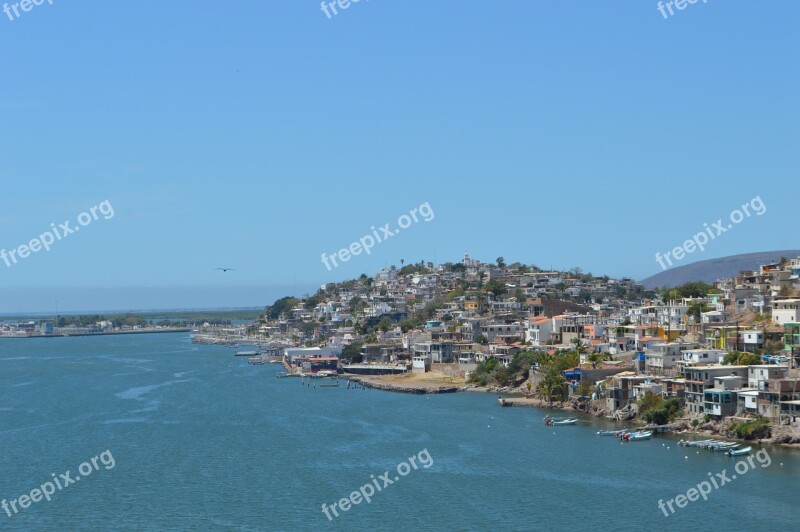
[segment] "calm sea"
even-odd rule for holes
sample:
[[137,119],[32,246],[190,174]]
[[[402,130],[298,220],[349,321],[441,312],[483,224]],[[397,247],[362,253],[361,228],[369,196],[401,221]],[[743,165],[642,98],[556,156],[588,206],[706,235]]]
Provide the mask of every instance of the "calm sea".
[[[0,528],[16,530],[316,530],[330,528],[346,530],[696,530],[797,529],[796,493],[800,485],[800,455],[770,447],[771,466],[758,464],[699,500],[665,518],[658,505],[709,479],[708,472],[734,476],[734,458],[677,447],[674,439],[661,438],[624,445],[595,435],[599,421],[588,420],[577,426],[549,428],[542,424],[543,411],[499,408],[494,395],[478,394],[415,396],[356,389],[304,386],[299,379],[276,379],[277,366],[250,366],[226,347],[192,345],[188,335],[160,335],[0,341],[0,498],[17,501],[18,514],[0,511]],[[23,510],[18,499],[68,471],[81,479]],[[377,481],[370,504],[363,501],[329,521],[322,509]],[[390,485],[379,479],[388,470]]]

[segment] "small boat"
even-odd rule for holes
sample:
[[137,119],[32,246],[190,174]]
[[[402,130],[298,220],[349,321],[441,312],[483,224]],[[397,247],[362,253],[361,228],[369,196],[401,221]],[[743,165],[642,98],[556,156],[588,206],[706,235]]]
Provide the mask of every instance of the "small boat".
[[712,440],[687,441],[686,441],[682,440],[677,444],[679,445],[687,447],[700,447],[707,444],[711,442]]
[[728,456],[737,456],[748,455],[752,451],[752,447],[749,446],[741,449],[729,449],[727,452]]
[[700,448],[708,450],[712,450],[717,446],[725,444],[726,442],[718,440],[712,440],[700,446]]
[[647,440],[651,438],[654,432],[650,431],[638,431],[636,432],[630,433],[626,439],[628,441],[634,441]]
[[716,452],[721,451],[726,452],[740,447],[740,444],[736,443],[725,443],[719,444],[709,447],[712,452]]
[[577,418],[570,418],[572,419],[557,420],[553,420],[551,421],[550,426],[568,425],[575,425],[577,422]]
[[255,356],[248,359],[248,363],[252,365],[261,365],[265,364],[264,360],[259,356]]
[[614,430],[602,430],[597,432],[597,435],[602,436],[617,436],[624,431]]
[[278,372],[280,373],[276,373],[276,378],[286,378],[290,376],[290,375],[285,372]]

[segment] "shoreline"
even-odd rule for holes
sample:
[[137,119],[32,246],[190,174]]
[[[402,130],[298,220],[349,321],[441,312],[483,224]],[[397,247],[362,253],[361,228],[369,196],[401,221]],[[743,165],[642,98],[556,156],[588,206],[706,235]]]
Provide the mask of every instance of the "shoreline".
[[[625,420],[609,418],[602,414],[598,415],[601,411],[593,411],[574,407],[575,403],[567,402],[561,402],[549,403],[540,398],[527,396],[518,390],[506,392],[499,392],[494,389],[465,386],[440,386],[409,382],[403,384],[392,382],[381,381],[382,376],[355,376],[347,378],[362,385],[367,388],[390,392],[422,395],[427,394],[455,393],[464,392],[491,394],[498,395],[497,403],[500,407],[525,408],[536,408],[544,410],[567,412],[591,417],[637,429],[648,429],[648,427],[636,424],[637,418]],[[672,423],[681,428],[663,430],[662,434],[669,434],[682,438],[695,437],[699,439],[723,439],[752,445],[769,446],[777,446],[787,449],[800,449],[800,443],[772,441],[775,436],[769,439],[753,440],[743,440],[725,435],[715,431],[706,424],[703,429],[699,424],[697,428],[690,427],[691,420],[687,418],[681,418]]]
[[79,337],[102,336],[126,335],[145,334],[158,334],[181,333],[192,332],[191,328],[182,328],[180,329],[172,329],[144,330],[122,331],[103,332],[91,333],[62,334],[42,335],[10,336],[12,335],[0,335],[0,339],[29,339],[52,338],[64,338]]
[[382,382],[374,377],[381,377],[379,376],[361,376],[358,375],[345,377],[350,381],[355,382],[367,388],[390,392],[420,395],[429,394],[457,393],[463,390],[458,386],[426,386],[419,384],[416,385],[412,384],[404,385],[399,383],[389,382]]

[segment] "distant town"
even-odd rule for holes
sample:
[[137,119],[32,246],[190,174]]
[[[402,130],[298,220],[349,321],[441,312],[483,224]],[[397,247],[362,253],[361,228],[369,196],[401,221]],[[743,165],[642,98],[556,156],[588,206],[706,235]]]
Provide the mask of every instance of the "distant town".
[[48,319],[21,319],[0,321],[0,339],[7,338],[25,338],[127,334],[135,334],[163,332],[190,332],[192,323],[163,320],[153,322],[141,316],[126,314],[128,315],[110,316],[90,315],[58,316]]

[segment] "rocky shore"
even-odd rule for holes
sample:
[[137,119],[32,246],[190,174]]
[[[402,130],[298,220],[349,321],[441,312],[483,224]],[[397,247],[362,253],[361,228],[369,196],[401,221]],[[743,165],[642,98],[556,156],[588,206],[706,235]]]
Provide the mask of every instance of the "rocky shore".
[[[683,435],[692,439],[715,438],[753,443],[764,445],[781,445],[795,447],[800,446],[800,430],[786,426],[771,426],[771,437],[751,440],[739,440],[736,433],[731,428],[732,420],[702,422],[693,428],[691,419],[683,418],[675,421],[670,432]],[[535,397],[521,396],[517,397],[498,397],[498,404],[503,407],[522,407],[555,410],[570,412],[578,412],[600,418],[608,418],[606,410],[598,404],[594,404],[589,401],[572,401],[551,403]],[[635,416],[633,412],[624,412],[614,419],[619,421],[635,423]],[[489,391],[476,389],[474,391]]]

